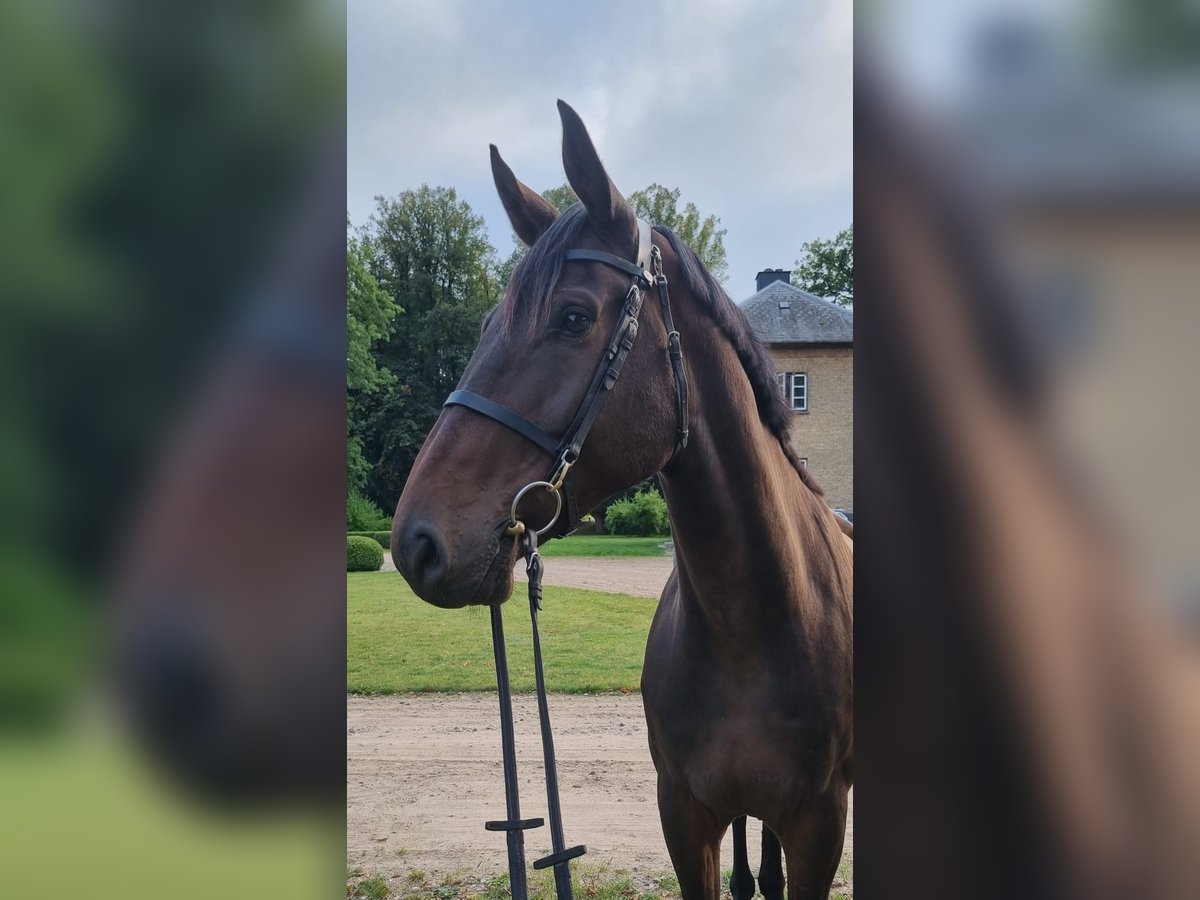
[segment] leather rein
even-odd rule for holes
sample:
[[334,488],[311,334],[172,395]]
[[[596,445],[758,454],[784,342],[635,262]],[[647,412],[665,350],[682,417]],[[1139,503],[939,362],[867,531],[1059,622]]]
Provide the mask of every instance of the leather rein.
[[[555,438],[539,426],[498,403],[467,390],[455,390],[443,406],[463,406],[492,419],[519,434],[551,456],[554,463],[547,480],[530,483],[517,492],[511,506],[508,533],[517,536],[526,561],[539,721],[542,740],[552,852],[534,862],[534,869],[553,868],[557,900],[573,900],[569,861],[586,853],[586,846],[566,847],[564,838],[556,766],[537,618],[542,606],[542,567],[537,538],[551,528],[561,515],[565,491],[569,531],[579,523],[571,473],[589,432],[614,385],[637,336],[644,290],[656,286],[664,320],[676,393],[677,431],[673,456],[686,446],[688,438],[688,388],[678,333],[674,326],[660,250],[652,244],[650,227],[639,218],[639,247],[636,262],[598,250],[574,249],[566,251],[565,260],[599,262],[631,275],[633,280],[625,298],[620,317],[583,400],[563,438]],[[521,819],[518,789],[513,715],[501,607],[498,603],[490,608],[491,628],[500,708],[506,819],[484,823],[487,830],[506,832],[511,894],[513,900],[527,900],[528,892],[524,856],[524,831],[545,824],[542,818]],[[535,489],[548,490],[556,499],[555,515],[541,528],[527,527],[517,512],[522,496]]]
[[555,460],[546,480],[529,483],[515,495],[510,512],[509,534],[520,535],[527,527],[518,515],[518,504],[525,494],[536,489],[543,489],[555,496],[556,508],[553,518],[535,532],[540,535],[548,531],[558,519],[565,502],[568,532],[578,525],[580,514],[575,499],[574,483],[571,473],[589,433],[617,379],[638,334],[644,290],[656,287],[668,340],[668,351],[675,386],[677,427],[674,454],[686,447],[688,436],[688,387],[678,332],[675,328],[671,311],[667,279],[663,273],[661,252],[651,241],[651,227],[638,218],[639,244],[637,259],[633,262],[603,251],[587,249],[571,249],[566,252],[564,260],[597,262],[630,274],[633,279],[624,301],[620,318],[611,336],[585,396],[564,435],[558,439],[535,423],[502,405],[468,390],[454,390],[446,400],[443,407],[462,406],[494,420],[525,438]]

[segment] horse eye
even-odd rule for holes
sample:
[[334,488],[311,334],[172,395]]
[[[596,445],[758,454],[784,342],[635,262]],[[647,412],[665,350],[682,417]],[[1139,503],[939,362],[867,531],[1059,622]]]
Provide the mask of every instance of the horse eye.
[[562,332],[573,337],[579,337],[585,334],[591,326],[591,318],[587,313],[579,309],[570,309],[564,314],[561,325]]

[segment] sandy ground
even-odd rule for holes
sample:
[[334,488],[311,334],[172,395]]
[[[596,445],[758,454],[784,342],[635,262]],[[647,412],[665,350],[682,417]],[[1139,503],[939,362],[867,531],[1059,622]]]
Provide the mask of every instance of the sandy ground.
[[[658,598],[673,566],[673,557],[590,558],[586,557],[544,557],[544,573],[543,580],[546,585],[557,585],[639,596]],[[385,553],[382,571],[396,571],[390,553]],[[523,564],[516,567],[517,581],[523,583],[526,579]]]
[[[494,694],[431,694],[348,698],[347,863],[373,873],[401,875],[417,869],[432,877],[453,873],[487,877],[507,870],[504,834],[484,831],[483,820],[505,817],[498,714]],[[621,695],[554,695],[550,698],[567,843],[588,845],[585,861],[630,870],[645,888],[652,877],[673,871],[660,827],[655,796],[656,778],[649,752],[640,694]],[[544,583],[657,598],[674,564],[671,558],[607,558],[547,557]],[[522,808],[524,817],[547,815],[535,698],[517,695],[514,701]],[[529,862],[551,850],[547,828],[526,831],[526,855]],[[747,827],[752,868],[757,871],[761,825],[752,819]],[[727,833],[722,850],[724,870],[732,865],[732,837]],[[853,828],[848,822],[845,859],[852,857]],[[389,554],[385,554],[384,571],[396,571]],[[517,578],[524,582],[523,567],[517,567]]]
[[[348,774],[347,843],[348,863],[373,873],[397,875],[416,869],[434,876],[451,872],[487,876],[507,870],[504,835],[483,830],[483,820],[505,817],[498,717],[495,697],[486,693],[348,697]],[[550,700],[558,762],[567,843],[588,845],[587,861],[629,870],[643,880],[672,870],[662,836],[655,798],[655,774],[649,753],[640,695],[553,695]],[[524,817],[546,816],[536,705],[532,696],[514,697],[522,810]],[[547,827],[526,832],[528,861],[550,851]],[[753,870],[757,870],[760,824],[751,819],[748,829]],[[731,835],[727,833],[723,850],[723,869],[731,866]],[[847,826],[846,857],[853,852],[852,824]]]

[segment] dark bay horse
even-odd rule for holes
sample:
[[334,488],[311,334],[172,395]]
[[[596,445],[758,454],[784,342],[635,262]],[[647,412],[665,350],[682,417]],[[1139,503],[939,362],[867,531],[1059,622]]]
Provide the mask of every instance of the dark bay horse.
[[[738,839],[733,889],[736,900],[748,900],[754,885],[745,861],[744,815],[765,822],[762,888],[767,898],[782,897],[779,847],[786,856],[790,900],[826,897],[840,860],[852,770],[852,550],[837,521],[789,444],[789,418],[770,357],[753,336],[742,313],[670,229],[656,226],[652,238],[670,285],[689,387],[690,439],[677,451],[676,384],[668,358],[668,330],[655,302],[641,307],[638,337],[574,467],[574,506],[582,513],[607,497],[659,472],[671,515],[676,561],[650,629],[642,686],[664,835],[686,900],[720,896],[720,843],[731,821]],[[628,277],[611,266],[564,256],[572,247],[603,251],[627,260],[638,258],[639,225],[634,213],[606,174],[581,119],[561,101],[565,174],[582,202],[562,215],[517,179],[492,147],[495,182],[514,229],[531,249],[515,271],[506,296],[484,323],[479,344],[460,385],[560,435],[565,433],[584,397],[629,290]],[[469,408],[446,407],[425,441],[396,510],[391,549],[398,568],[420,598],[441,607],[502,604],[510,594],[517,547],[507,530],[514,493],[546,475],[547,459],[519,435]],[[522,514],[538,519],[544,492]],[[573,526],[568,515],[550,533],[559,537]]]
[[282,802],[295,797],[342,804],[345,784],[345,592],[344,569],[345,365],[344,159],[339,142],[309,183],[257,294],[246,305],[190,399],[147,482],[113,574],[112,664],[120,707],[159,765],[197,793],[227,802]]

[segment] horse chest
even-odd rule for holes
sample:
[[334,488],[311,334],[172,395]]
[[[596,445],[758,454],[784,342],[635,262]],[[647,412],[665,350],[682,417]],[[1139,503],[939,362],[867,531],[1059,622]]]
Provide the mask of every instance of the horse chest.
[[767,681],[743,678],[733,681],[723,678],[718,666],[704,673],[681,679],[676,671],[663,671],[662,680],[645,686],[644,696],[652,754],[659,774],[686,786],[689,792],[711,809],[732,815],[746,813],[770,818],[774,810],[795,805],[812,785],[814,775],[827,769],[827,749],[819,738],[814,717],[799,697]]

